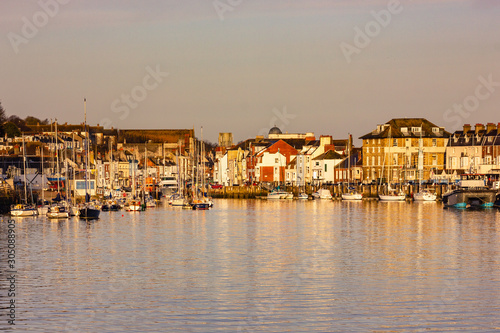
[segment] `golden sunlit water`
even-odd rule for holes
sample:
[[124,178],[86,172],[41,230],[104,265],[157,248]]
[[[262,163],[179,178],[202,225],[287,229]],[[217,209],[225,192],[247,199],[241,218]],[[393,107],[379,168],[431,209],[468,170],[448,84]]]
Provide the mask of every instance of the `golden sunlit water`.
[[[16,330],[31,332],[391,332],[492,331],[500,327],[500,212],[495,209],[476,211],[444,209],[439,203],[296,201],[216,200],[214,209],[207,211],[182,210],[165,205],[139,213],[102,211],[100,221],[87,222],[74,218],[54,222],[44,218],[16,218]],[[13,329],[7,323],[8,281],[2,277],[0,329]],[[1,266],[3,277],[7,258],[6,224],[8,216],[2,219]]]

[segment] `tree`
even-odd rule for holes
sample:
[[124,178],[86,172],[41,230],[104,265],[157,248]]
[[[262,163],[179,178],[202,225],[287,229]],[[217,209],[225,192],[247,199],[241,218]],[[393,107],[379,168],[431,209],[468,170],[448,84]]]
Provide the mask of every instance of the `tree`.
[[25,121],[19,117],[15,115],[12,115],[7,118],[8,123],[9,122],[11,122],[15,124],[17,128],[24,132],[28,132],[32,130],[27,126],[26,125]]
[[5,112],[5,110],[1,104],[1,100],[0,102],[0,125],[4,123],[7,119],[5,118],[7,118]]
[[3,124],[4,133],[7,134],[7,137],[12,138],[16,137],[17,136],[21,136],[21,132],[17,126],[12,122],[9,121]]
[[33,116],[27,116],[24,120],[25,124],[28,126],[35,126],[40,124],[41,125],[47,125],[48,123],[48,119],[43,120],[43,121]]

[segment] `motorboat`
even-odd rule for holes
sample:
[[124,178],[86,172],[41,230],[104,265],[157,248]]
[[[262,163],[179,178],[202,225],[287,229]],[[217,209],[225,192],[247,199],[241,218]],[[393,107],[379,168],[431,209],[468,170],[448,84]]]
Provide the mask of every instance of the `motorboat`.
[[305,193],[303,192],[299,194],[298,197],[299,200],[308,200],[309,198],[309,196]]
[[49,219],[69,218],[70,216],[69,212],[65,209],[67,208],[61,205],[54,205],[50,207],[49,206],[49,210],[46,215]]
[[137,200],[132,200],[125,204],[125,210],[128,211],[142,211],[146,208],[141,204],[141,201]]
[[312,195],[314,199],[324,199],[331,200],[332,198],[331,192],[327,189],[319,189],[319,190],[313,193]]
[[268,200],[283,199],[293,199],[293,194],[285,191],[276,190],[269,193],[268,192],[267,198]]
[[36,207],[35,207],[28,205],[20,204],[18,204],[13,206],[12,205],[10,215],[13,216],[19,216],[23,217],[28,216],[36,216],[38,213]]
[[449,191],[443,195],[443,203],[445,207],[464,208],[492,208],[497,198],[497,190],[488,188],[483,179],[463,179],[458,182],[456,189]]
[[427,190],[422,190],[417,193],[413,194],[413,197],[414,201],[425,201],[429,202],[436,201],[437,197],[437,195]]

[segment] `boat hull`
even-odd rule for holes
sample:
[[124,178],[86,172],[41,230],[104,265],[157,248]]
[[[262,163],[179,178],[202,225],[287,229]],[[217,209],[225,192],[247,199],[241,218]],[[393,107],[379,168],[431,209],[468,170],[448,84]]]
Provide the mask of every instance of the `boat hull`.
[[83,219],[89,219],[89,220],[93,219],[97,219],[99,218],[100,210],[98,209],[86,207],[79,210],[79,217]]
[[380,202],[381,201],[392,201],[390,202],[399,201],[405,201],[405,195],[379,195]]
[[208,210],[210,208],[210,204],[208,202],[206,203],[196,203],[192,204],[192,209],[195,210]]
[[68,212],[49,212],[46,214],[47,218],[52,219],[69,218],[70,216]]
[[445,207],[464,208],[490,208],[494,205],[496,197],[496,191],[487,189],[481,190],[474,190],[456,189],[456,190],[443,194],[443,203]]
[[414,202],[415,201],[425,201],[429,202],[436,201],[437,197],[435,194],[428,192],[420,192],[413,195]]
[[362,194],[356,193],[346,193],[342,194],[342,200],[351,201],[352,201],[362,200]]
[[11,213],[11,216],[21,217],[36,216],[37,214],[37,210],[33,209],[14,209],[16,210],[11,210],[10,215]]

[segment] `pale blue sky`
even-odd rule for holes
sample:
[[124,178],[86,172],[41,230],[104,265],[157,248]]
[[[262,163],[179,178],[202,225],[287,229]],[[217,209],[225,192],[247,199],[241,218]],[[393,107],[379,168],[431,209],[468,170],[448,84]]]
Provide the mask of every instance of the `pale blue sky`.
[[[220,18],[212,0],[198,1],[63,0],[56,13],[43,25],[44,14],[37,1],[2,0],[0,20],[0,99],[8,114],[31,115],[43,118],[58,118],[60,122],[83,122],[83,96],[87,97],[88,122],[123,128],[195,128],[196,133],[203,124],[205,138],[216,142],[218,132],[233,132],[236,140],[254,137],[274,123],[289,132],[311,132],[345,138],[349,132],[358,137],[372,130],[376,125],[395,117],[424,117],[452,131],[461,123],[499,122],[500,84],[488,93],[470,113],[445,112],[474,94],[481,77],[500,83],[500,1],[490,0],[423,0],[401,1],[401,12],[391,15],[391,22],[372,37],[370,43],[347,61],[340,47],[342,42],[354,45],[355,27],[363,28],[375,19],[370,12],[387,10],[389,1],[375,0],[359,1],[335,0],[327,1],[243,0]],[[38,32],[28,38],[23,35],[24,17],[33,24],[33,15],[40,20]],[[146,80],[151,90],[143,90],[143,78],[149,74],[147,67],[169,73],[160,77],[161,82]],[[121,98],[133,90],[139,98],[132,109]],[[285,121],[276,116],[277,110],[286,111]],[[25,39],[23,43],[12,42],[14,34]],[[47,4],[57,0],[42,0]]]

